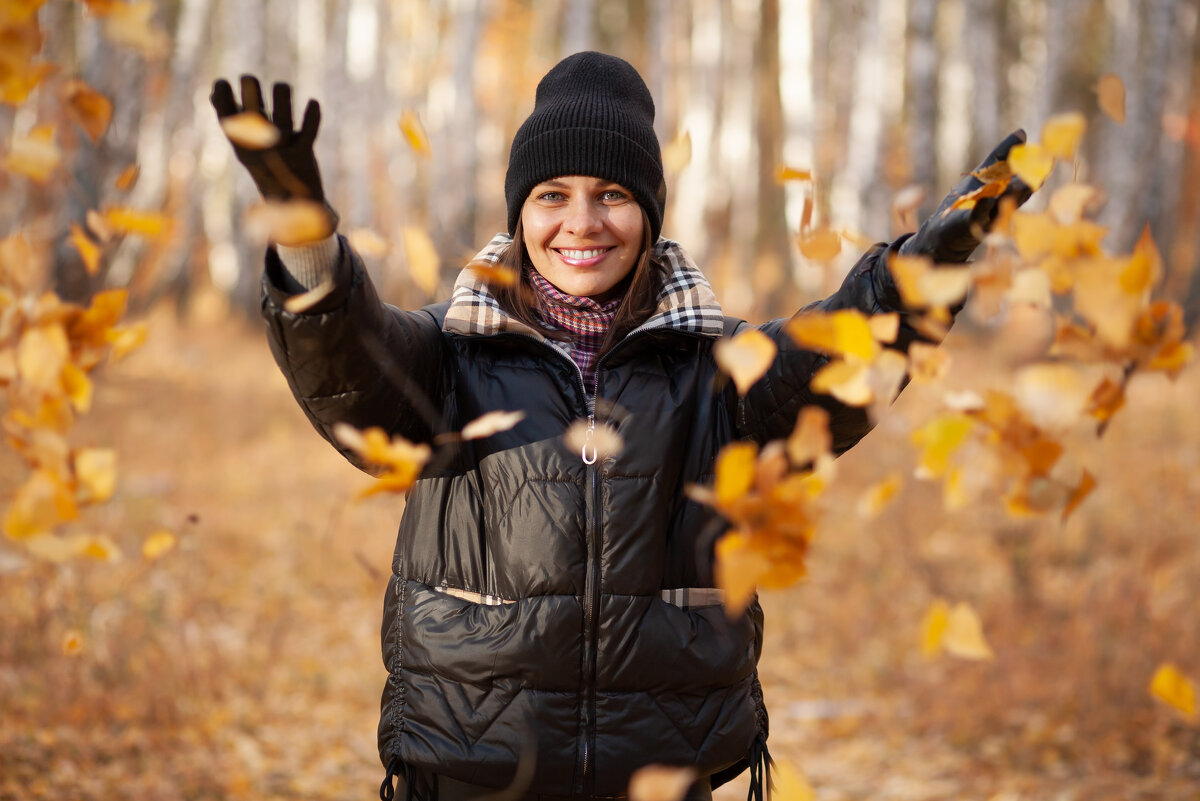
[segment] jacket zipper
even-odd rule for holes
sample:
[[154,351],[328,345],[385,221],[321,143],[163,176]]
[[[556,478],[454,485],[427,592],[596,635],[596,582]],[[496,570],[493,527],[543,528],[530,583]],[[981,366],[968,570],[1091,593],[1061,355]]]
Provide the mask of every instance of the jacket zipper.
[[[596,618],[600,592],[600,578],[599,574],[601,530],[598,457],[593,440],[595,425],[595,410],[599,381],[598,368],[595,373],[591,396],[584,392],[588,407],[588,427],[581,453],[582,460],[586,466],[589,491],[587,506],[586,542],[588,549],[584,594],[584,695],[581,711],[581,720],[583,732],[582,751],[582,768],[576,790],[577,794],[590,794],[594,780],[592,758],[596,733],[596,682],[598,639]],[[584,378],[580,369],[581,385]]]

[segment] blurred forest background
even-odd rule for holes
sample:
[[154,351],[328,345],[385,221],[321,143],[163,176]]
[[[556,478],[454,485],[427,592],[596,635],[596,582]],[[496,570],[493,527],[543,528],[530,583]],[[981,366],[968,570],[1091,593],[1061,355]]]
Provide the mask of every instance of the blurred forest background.
[[[90,412],[70,434],[73,444],[115,444],[121,464],[115,493],[80,519],[85,531],[105,533],[76,560],[36,554],[0,537],[0,799],[367,798],[382,776],[372,736],[384,672],[377,651],[379,605],[402,499],[351,500],[366,480],[313,434],[271,362],[256,318],[263,247],[247,240],[243,213],[258,196],[235,159],[207,101],[213,79],[248,73],[293,83],[298,103],[318,97],[325,115],[316,147],[327,191],[389,302],[412,307],[446,296],[461,265],[504,223],[503,182],[510,136],[531,109],[537,80],[564,54],[594,48],[626,57],[647,77],[671,165],[664,235],[682,241],[712,281],[727,312],[761,321],[828,293],[868,243],[900,235],[1011,130],[1023,126],[1034,141],[1051,115],[1078,110],[1089,124],[1072,174],[1061,164],[1029,208],[1075,177],[1103,191],[1093,208],[1113,252],[1127,252],[1147,222],[1164,259],[1159,296],[1200,320],[1200,8],[1194,0],[316,0],[0,0],[0,234],[44,242],[45,287],[82,304],[104,289],[128,288],[131,314],[148,325],[145,347],[99,372]],[[857,492],[895,470],[912,472],[905,412],[927,400],[912,386],[871,437],[839,461],[839,480],[803,586],[765,594],[768,640],[761,671],[772,716],[772,752],[807,773],[821,799],[1194,799],[1200,795],[1200,727],[1184,701],[1168,707],[1147,692],[1156,667],[1169,662],[1200,677],[1200,551],[1194,538],[1200,514],[1200,381],[1193,366],[1176,380],[1140,376],[1105,436],[1084,447],[1099,487],[1070,520],[1013,520],[994,504],[944,513],[937,487],[916,487],[876,521],[856,515]],[[938,597],[972,602],[996,656],[980,662],[921,654],[922,614]],[[118,207],[144,212],[143,232],[106,241],[92,269],[69,232],[94,210]],[[64,111],[63,84],[76,77],[112,102],[112,120],[94,141]],[[411,279],[401,231],[426,230],[441,256],[440,287],[431,296]],[[14,153],[49,123],[62,156],[44,180],[31,180]],[[945,347],[957,376],[995,370],[986,342],[955,333]],[[807,215],[843,235],[837,257],[811,261],[796,244]],[[1124,122],[1100,112],[1096,85],[1108,73],[1125,85]],[[33,87],[18,98],[17,56],[30,48],[25,10],[37,21]],[[415,112],[428,135],[430,153],[411,147],[397,121]],[[17,456],[0,454],[0,483],[6,496],[23,480]],[[0,247],[0,274],[13,272],[12,251]],[[744,794],[745,777],[719,797]]]

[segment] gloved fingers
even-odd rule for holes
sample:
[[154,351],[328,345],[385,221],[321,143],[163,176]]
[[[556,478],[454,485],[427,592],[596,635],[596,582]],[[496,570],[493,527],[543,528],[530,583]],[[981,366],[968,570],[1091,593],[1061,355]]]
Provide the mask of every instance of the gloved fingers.
[[240,77],[243,109],[246,111],[253,111],[258,113],[265,117],[267,116],[265,110],[262,97],[260,84],[255,76],[246,74]]
[[985,234],[990,231],[1002,204],[1008,198],[1013,198],[1018,208],[1022,205],[1031,197],[1033,190],[1018,177],[1014,176],[1003,193],[999,196],[980,200],[971,211],[970,220],[971,226],[979,226]]
[[1024,144],[1027,139],[1026,132],[1022,129],[1017,129],[1003,140],[1000,144],[996,146],[993,150],[976,169],[982,169],[1002,160],[1006,160],[1011,149],[1018,144]]
[[1020,177],[1014,175],[1005,191],[1000,197],[1015,197],[1018,208],[1023,204],[1033,195],[1033,189],[1026,184]]
[[310,99],[307,103],[299,136],[300,139],[311,145],[315,140],[321,119],[321,113],[318,101],[314,99]]
[[293,132],[292,97],[291,86],[286,83],[278,82],[273,85],[273,93],[272,120],[274,124],[280,131],[284,138],[290,137]]
[[210,101],[220,119],[236,114],[240,110],[235,99],[231,85],[224,79],[218,79],[214,84],[210,97]]

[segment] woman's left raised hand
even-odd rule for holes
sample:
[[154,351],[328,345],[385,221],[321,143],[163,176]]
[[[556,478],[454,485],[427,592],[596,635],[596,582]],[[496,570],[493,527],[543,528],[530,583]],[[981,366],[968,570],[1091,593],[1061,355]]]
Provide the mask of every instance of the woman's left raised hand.
[[995,197],[978,199],[971,208],[950,208],[962,197],[979,188],[985,184],[974,173],[1006,159],[1013,146],[1026,142],[1025,131],[1018,129],[1003,140],[972,172],[967,175],[950,191],[930,217],[925,220],[916,233],[901,245],[899,252],[904,255],[922,255],[930,257],[935,263],[960,263],[966,261],[990,229],[1004,198],[1014,198],[1018,206],[1024,203],[1034,191],[1018,177],[1013,176],[1003,193]]

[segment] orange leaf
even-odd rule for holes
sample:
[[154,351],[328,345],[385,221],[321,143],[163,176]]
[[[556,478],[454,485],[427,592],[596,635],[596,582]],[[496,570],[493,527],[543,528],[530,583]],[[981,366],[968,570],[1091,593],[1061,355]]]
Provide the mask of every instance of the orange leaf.
[[715,478],[714,489],[717,506],[728,506],[742,497],[754,487],[758,450],[754,443],[738,441],[727,445],[721,449],[715,464]]
[[771,569],[771,563],[765,555],[751,546],[749,539],[743,532],[731,531],[717,541],[715,549],[715,561],[714,572],[717,585],[724,593],[727,615],[732,618],[740,614],[753,599],[760,579]]
[[860,496],[856,508],[859,516],[868,520],[876,519],[882,511],[897,495],[903,486],[903,478],[899,472],[893,472],[884,479],[872,485]]
[[1081,477],[1080,482],[1072,491],[1062,512],[1061,521],[1065,523],[1068,518],[1091,493],[1097,485],[1095,479],[1088,471],[1084,470]]
[[470,261],[465,268],[470,270],[484,283],[502,287],[515,286],[518,280],[518,275],[516,271],[509,267],[482,259]]
[[63,390],[61,379],[62,371],[69,357],[69,341],[63,328],[59,323],[28,328],[22,335],[17,348],[17,366],[22,377],[29,385],[43,394],[56,395],[61,394]]
[[788,181],[811,181],[813,177],[811,170],[786,166],[780,166],[776,173],[776,180],[781,183]]
[[877,355],[880,349],[874,338],[867,318],[859,311],[852,309],[843,309],[831,313],[813,312],[796,315],[786,325],[786,332],[802,347],[818,350],[831,355],[840,356],[853,360],[869,361]]
[[58,168],[62,160],[62,153],[53,140],[53,126],[37,126],[26,136],[14,136],[10,150],[4,157],[3,164],[5,169],[25,176],[38,183],[47,183]]
[[138,235],[150,238],[154,238],[164,236],[170,233],[172,226],[172,219],[167,215],[156,213],[140,211],[123,207],[110,207],[103,212],[103,219],[116,232],[128,235]]
[[113,495],[116,484],[116,451],[111,449],[92,448],[79,450],[75,455],[74,464],[75,477],[80,488],[83,501],[97,503],[109,500]]
[[758,329],[750,328],[732,337],[719,340],[714,347],[714,357],[717,365],[733,379],[740,395],[745,395],[749,390],[769,369],[776,355],[777,347],[771,338]]
[[60,523],[74,519],[79,514],[69,490],[52,472],[37,469],[17,491],[9,505],[4,523],[5,534],[15,539],[26,538],[49,530]]
[[1164,663],[1157,668],[1149,687],[1152,696],[1179,711],[1189,718],[1195,718],[1197,709],[1197,694],[1195,684],[1174,665],[1170,663]]
[[820,262],[829,262],[841,252],[841,235],[837,232],[827,228],[820,228],[801,236],[798,243],[801,254],[808,259]]
[[1110,73],[1100,77],[1095,88],[1097,93],[1099,106],[1104,113],[1116,122],[1121,123],[1125,122],[1125,87],[1123,81],[1118,75]]
[[93,89],[81,80],[71,80],[65,84],[63,91],[68,114],[85,132],[93,142],[98,141],[110,123],[113,111],[111,102],[102,94]]
[[71,223],[70,242],[80,255],[85,267],[86,272],[90,275],[98,275],[101,251],[98,245],[91,240],[77,223]]
[[433,155],[429,139],[415,111],[405,110],[399,121],[399,126],[404,139],[415,153],[423,158],[429,158]]
[[260,242],[271,242],[294,247],[321,241],[333,233],[332,221],[326,208],[323,204],[308,200],[289,200],[283,201],[269,200],[256,204],[247,210],[245,220],[247,235]]
[[85,641],[82,633],[77,629],[67,629],[62,636],[60,645],[62,653],[67,656],[75,657],[81,654],[85,645]]
[[134,164],[126,167],[114,181],[114,187],[118,190],[123,192],[129,190],[135,185],[140,173],[140,169],[138,165]]
[[814,463],[823,456],[830,455],[832,442],[829,430],[829,413],[820,407],[808,405],[803,407],[798,415],[797,422],[786,443],[787,455],[793,466],[800,467]]

